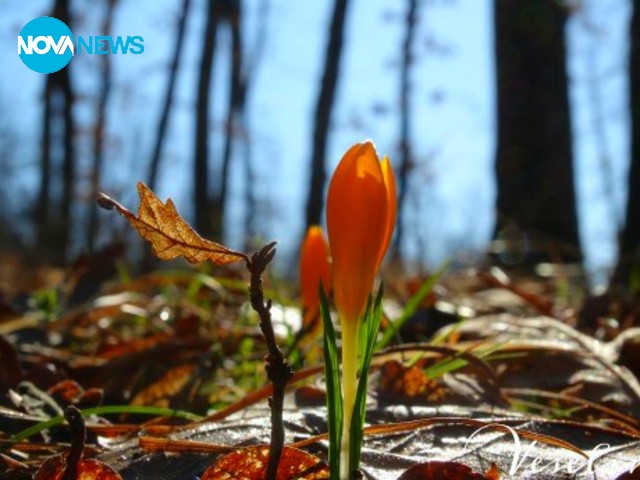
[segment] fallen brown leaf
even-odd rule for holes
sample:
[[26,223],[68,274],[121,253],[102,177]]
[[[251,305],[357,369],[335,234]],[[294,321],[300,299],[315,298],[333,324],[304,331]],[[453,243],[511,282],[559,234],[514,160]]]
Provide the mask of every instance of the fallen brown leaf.
[[[112,468],[108,465],[95,459],[87,459],[79,462],[77,468],[77,480],[122,480],[122,477]],[[66,477],[67,459],[65,455],[55,455],[46,460],[35,475],[33,480],[62,480]]]
[[245,254],[231,250],[224,246],[202,238],[179,214],[173,202],[170,198],[164,204],[144,183],[138,182],[137,187],[140,200],[140,204],[137,216],[116,201],[104,194],[100,194],[97,199],[98,205],[109,210],[116,210],[127,219],[142,237],[151,243],[155,255],[162,260],[169,260],[179,257],[185,258],[188,262],[196,264],[208,260],[217,265],[222,265],[248,259]]
[[487,477],[481,474],[473,472],[471,468],[457,462],[428,461],[424,463],[416,464],[403,473],[398,480],[487,480]]
[[[269,454],[269,446],[255,446],[235,451],[221,458],[203,474],[202,480],[264,480]],[[310,454],[292,447],[285,447],[278,466],[277,480],[317,480],[329,478],[329,471],[327,466],[318,458]]]

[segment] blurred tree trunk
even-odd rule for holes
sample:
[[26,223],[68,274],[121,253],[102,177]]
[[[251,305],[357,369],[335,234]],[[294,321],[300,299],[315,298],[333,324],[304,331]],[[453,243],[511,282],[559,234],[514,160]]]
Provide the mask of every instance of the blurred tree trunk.
[[[75,164],[73,110],[74,97],[69,74],[70,65],[58,71],[46,76],[43,100],[43,124],[41,154],[40,189],[37,202],[38,242],[41,248],[46,248],[46,255],[55,262],[60,263],[64,261],[70,237],[73,193],[75,178]],[[52,15],[71,27],[69,4],[69,0],[56,0]],[[61,198],[57,201],[51,197],[52,182],[56,180],[54,176],[54,167],[60,163]]]
[[224,216],[227,198],[231,162],[235,140],[240,129],[241,112],[244,107],[245,83],[242,71],[243,56],[241,27],[242,23],[241,8],[241,0],[231,0],[227,2],[229,10],[225,12],[225,16],[228,20],[231,33],[231,62],[228,109],[225,125],[225,137],[222,160],[219,190],[214,200],[214,211],[219,213],[214,217],[213,238],[222,239],[224,223]]
[[257,231],[256,227],[257,211],[257,198],[255,192],[255,184],[256,178],[253,162],[253,138],[249,112],[246,106],[251,89],[251,85],[257,74],[259,65],[264,57],[264,53],[267,42],[267,23],[269,16],[270,0],[261,0],[258,16],[260,20],[257,25],[254,44],[251,50],[251,58],[248,63],[244,80],[242,102],[240,107],[241,123],[244,130],[244,141],[243,162],[245,179],[244,184],[245,219],[244,217],[245,249],[249,250],[255,247],[251,242]]
[[495,44],[497,77],[498,129],[495,171],[497,180],[497,220],[495,234],[498,239],[525,237],[528,250],[520,259],[526,264],[546,260],[570,262],[578,262],[582,259],[576,210],[572,156],[572,141],[569,110],[564,32],[568,14],[567,7],[555,0],[495,0]]
[[411,142],[411,109],[410,94],[411,86],[410,79],[413,56],[412,52],[415,34],[415,28],[417,13],[417,0],[408,0],[405,21],[405,35],[402,50],[402,63],[400,73],[400,128],[398,186],[398,216],[394,249],[394,256],[399,258],[404,234],[404,226],[403,215],[408,185],[408,178],[412,163]]
[[63,140],[64,149],[63,168],[63,181],[60,218],[60,251],[65,253],[69,245],[70,235],[72,228],[72,211],[73,193],[75,182],[75,150],[73,140],[74,129],[73,116],[73,108],[74,98],[71,85],[69,73],[69,66],[61,70],[62,74],[61,89],[62,87],[63,108],[62,115],[64,127]]
[[333,107],[343,44],[344,28],[348,0],[335,0],[333,12],[325,58],[324,70],[321,82],[320,89],[315,111],[311,163],[311,175],[306,206],[306,226],[320,224],[324,201],[323,197],[327,174],[325,164],[326,146],[331,114]]
[[153,191],[156,186],[162,152],[167,130],[169,117],[173,103],[174,93],[177,76],[182,55],[186,26],[191,0],[182,0],[182,5],[177,25],[176,37],[174,47],[171,63],[169,69],[168,83],[165,92],[158,124],[157,133],[151,157],[148,181],[149,186]]
[[38,244],[45,245],[50,234],[51,186],[51,137],[52,103],[55,87],[54,78],[54,74],[46,75],[43,97],[42,130],[42,136],[40,156],[40,182],[38,195],[36,216]]
[[[102,85],[100,91],[100,96],[98,102],[94,129],[93,150],[93,163],[91,179],[91,190],[92,198],[96,197],[101,188],[101,182],[104,159],[104,143],[106,132],[106,122],[107,106],[111,91],[111,64],[110,55],[101,55],[100,61],[100,65],[102,76]],[[98,232],[98,208],[92,203],[89,210],[89,222],[87,243],[90,251],[94,252],[96,239]],[[101,29],[104,35],[110,35],[111,33],[115,8],[117,0],[106,0],[106,10],[103,24]]]
[[210,200],[208,187],[209,183],[208,165],[209,153],[209,121],[211,81],[216,42],[216,36],[220,13],[220,0],[208,0],[207,4],[206,23],[203,40],[197,89],[195,129],[194,162],[194,186],[193,191],[194,197],[195,227],[202,236],[210,238],[213,231],[213,218],[214,214]]
[[13,229],[9,222],[11,217],[10,198],[15,196],[17,192],[14,190],[12,181],[15,177],[16,166],[19,165],[19,159],[14,159],[14,153],[19,145],[16,141],[17,136],[10,126],[2,122],[0,125],[0,176],[3,180],[0,184],[0,222],[2,222],[4,228],[0,229],[0,248],[14,248],[20,244],[17,240],[15,225]]
[[630,28],[629,67],[630,136],[630,163],[628,177],[628,193],[625,224],[620,236],[618,261],[612,281],[613,285],[630,288],[631,287],[640,288],[638,284],[640,272],[640,0],[634,0]]

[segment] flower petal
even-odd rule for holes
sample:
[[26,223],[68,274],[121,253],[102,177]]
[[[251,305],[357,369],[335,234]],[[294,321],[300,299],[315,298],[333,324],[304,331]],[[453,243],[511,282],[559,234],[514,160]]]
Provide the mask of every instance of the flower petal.
[[301,295],[303,310],[310,310],[317,311],[319,304],[319,297],[318,292],[320,283],[322,283],[323,289],[328,293],[330,278],[329,247],[325,238],[322,228],[318,226],[311,226],[308,230],[301,249],[300,264],[300,281]]
[[387,156],[382,159],[381,167],[387,194],[387,203],[388,207],[387,218],[387,223],[385,237],[382,248],[379,254],[378,261],[378,269],[388,248],[393,235],[397,219],[397,193],[395,175],[391,164]]
[[327,224],[333,262],[333,288],[335,300],[342,319],[357,321],[366,304],[367,298],[372,288],[378,264],[378,259],[383,246],[388,226],[388,195],[383,172],[373,144],[369,141],[353,146],[344,156],[331,179],[327,200]]

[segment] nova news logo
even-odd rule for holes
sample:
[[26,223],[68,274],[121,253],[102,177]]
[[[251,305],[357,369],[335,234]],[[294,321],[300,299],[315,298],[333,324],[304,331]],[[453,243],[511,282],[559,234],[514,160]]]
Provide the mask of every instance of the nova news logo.
[[28,22],[21,30],[18,37],[18,54],[23,63],[32,70],[39,73],[47,74],[55,72],[67,66],[73,56],[77,54],[140,54],[144,52],[143,37],[139,36],[102,36],[74,37],[69,27],[63,22],[55,18],[46,16],[36,18]]

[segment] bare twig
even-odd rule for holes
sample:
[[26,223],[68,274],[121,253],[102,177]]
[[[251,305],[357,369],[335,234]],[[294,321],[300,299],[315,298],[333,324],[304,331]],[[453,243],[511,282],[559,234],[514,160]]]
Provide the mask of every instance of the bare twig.
[[284,355],[277,343],[270,314],[271,300],[264,300],[262,281],[262,274],[276,254],[275,246],[277,242],[272,242],[253,254],[247,262],[247,268],[250,273],[250,296],[252,308],[257,312],[260,320],[260,327],[267,343],[268,353],[265,359],[267,376],[273,385],[273,394],[269,400],[271,412],[271,436],[268,467],[267,465],[266,480],[275,480],[281,455],[283,450],[285,436],[283,418],[283,404],[286,385],[293,376],[293,372]]
[[86,427],[81,413],[75,406],[70,406],[65,409],[64,414],[66,420],[69,425],[71,434],[71,447],[67,459],[67,465],[64,473],[63,480],[76,480],[78,477],[78,465],[82,459],[86,438]]

